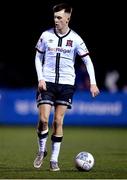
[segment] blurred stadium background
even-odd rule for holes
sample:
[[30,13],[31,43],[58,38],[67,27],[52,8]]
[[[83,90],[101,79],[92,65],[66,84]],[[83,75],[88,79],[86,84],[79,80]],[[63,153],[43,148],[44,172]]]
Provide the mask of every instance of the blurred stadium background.
[[[102,129],[106,126],[107,132],[112,128],[117,128],[117,133],[121,132],[122,128],[127,128],[127,91],[126,60],[126,33],[127,29],[126,25],[126,11],[124,2],[119,2],[112,3],[109,1],[104,1],[102,2],[95,0],[84,1],[84,6],[82,1],[78,0],[78,3],[71,0],[65,1],[72,5],[74,9],[71,22],[71,27],[82,36],[90,52],[95,69],[97,82],[101,92],[99,96],[94,99],[90,96],[89,89],[89,79],[86,70],[79,57],[77,57],[77,61],[75,65],[77,76],[76,82],[77,88],[77,92],[75,93],[72,110],[68,111],[64,123],[65,127],[71,127],[71,131],[77,127],[88,128],[92,127],[92,131],[97,128],[103,133]],[[1,153],[3,149],[6,157],[6,148],[2,148],[8,138],[10,133],[9,129],[14,131],[14,126],[17,134],[19,126],[25,128],[29,126],[35,129],[38,117],[35,99],[37,83],[37,79],[34,65],[35,47],[37,41],[42,31],[52,26],[53,25],[52,12],[52,6],[63,1],[57,0],[50,0],[46,1],[34,1],[27,4],[22,1],[13,2],[13,1],[8,2],[8,7],[5,0],[2,4],[0,14],[1,23],[0,36],[1,41],[0,46],[1,51],[0,56],[0,119],[1,139],[0,143]],[[124,132],[119,140],[116,144],[121,143],[125,136]],[[113,148],[118,149],[118,155],[121,150],[120,146],[124,146],[124,143]],[[8,178],[8,176],[4,174],[1,178]],[[120,174],[119,176],[111,176],[114,178],[120,178]],[[127,162],[126,153],[123,157]],[[50,122],[51,123],[53,113],[51,113]],[[32,130],[32,137],[36,136]],[[111,137],[114,131],[111,132],[109,138]],[[5,163],[1,159],[1,165]],[[24,176],[24,177],[29,178],[33,176]],[[97,133],[93,133],[93,137]],[[110,176],[106,176],[106,178],[110,178]],[[124,179],[125,178],[124,174],[122,171]],[[76,176],[79,178],[83,176]],[[9,177],[13,178],[13,175]]]
[[[75,67],[77,75],[76,81],[77,89],[77,93],[75,94],[73,110],[68,113],[65,123],[80,125],[83,123],[83,125],[126,125],[126,116],[127,112],[126,107],[127,89],[126,66],[125,64],[126,60],[126,47],[124,42],[126,38],[126,30],[125,21],[126,17],[124,5],[123,3],[118,3],[112,4],[108,1],[99,2],[90,0],[85,2],[85,8],[80,0],[77,3],[70,0],[64,1],[70,3],[74,9],[70,26],[82,36],[90,52],[95,68],[97,82],[100,89],[101,93],[97,98],[93,100],[88,92],[89,84],[89,79],[84,65],[78,55]],[[53,0],[43,1],[31,2],[30,6],[22,1],[15,3],[11,2],[7,8],[6,3],[1,4],[1,9],[5,9],[8,15],[4,17],[4,11],[1,11],[1,30],[0,36],[1,41],[0,46],[1,51],[0,56],[0,124],[35,124],[37,117],[37,111],[35,103],[35,96],[37,84],[37,78],[34,64],[35,46],[42,31],[52,26],[53,26],[52,6],[63,1]],[[72,119],[80,119],[80,121],[72,120]]]

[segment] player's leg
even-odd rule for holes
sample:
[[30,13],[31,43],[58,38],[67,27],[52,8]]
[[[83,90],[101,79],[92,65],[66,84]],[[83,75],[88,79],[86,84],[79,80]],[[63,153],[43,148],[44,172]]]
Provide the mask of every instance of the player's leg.
[[50,83],[46,82],[46,84],[47,90],[37,91],[36,98],[37,104],[39,111],[39,120],[37,130],[38,137],[38,141],[39,149],[38,154],[34,162],[34,167],[37,168],[41,167],[42,162],[44,157],[47,155],[46,148],[46,144],[48,136],[48,123],[49,117],[51,110],[51,108],[54,103],[54,96],[53,92],[54,88],[52,87],[52,83]]
[[43,104],[39,106],[39,120],[37,129],[38,139],[39,151],[44,152],[45,152],[46,147],[46,143],[48,136],[48,123],[49,117],[51,110],[51,105],[47,104]]
[[60,148],[63,136],[63,122],[64,116],[66,112],[67,108],[70,109],[71,109],[72,100],[73,94],[75,89],[74,86],[70,85],[59,85],[57,88],[57,95],[55,103],[55,111],[53,125],[53,133],[51,138],[52,140],[52,152],[50,162],[50,169],[53,171],[57,171],[59,170],[58,163],[58,159],[60,151]]
[[46,144],[48,136],[48,121],[51,109],[51,105],[47,104],[43,104],[39,106],[39,120],[37,128],[38,140],[38,146],[39,148],[37,156],[34,161],[34,167],[36,168],[40,168],[42,164],[44,157],[47,155]]
[[55,109],[55,110],[54,118],[52,126],[53,128],[53,132],[51,137],[52,143],[52,152],[50,162],[50,170],[53,171],[59,171],[60,169],[58,165],[58,159],[60,151],[61,144],[63,136],[63,123],[64,115],[67,109],[67,106],[63,105],[57,105]]

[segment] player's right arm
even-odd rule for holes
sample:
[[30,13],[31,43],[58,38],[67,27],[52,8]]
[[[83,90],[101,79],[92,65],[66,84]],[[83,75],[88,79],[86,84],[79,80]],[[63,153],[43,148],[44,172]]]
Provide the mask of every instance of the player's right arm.
[[43,68],[42,70],[43,66],[42,68],[43,64],[43,60],[45,49],[45,48],[44,34],[43,32],[39,39],[36,45],[36,51],[37,49],[35,59],[35,64],[38,80],[38,90],[46,90],[46,85],[45,81],[43,77]]
[[38,80],[38,89],[41,90],[46,90],[46,85],[45,81],[43,77],[42,70],[42,65],[43,55],[45,55],[37,51],[36,52],[35,60],[35,64]]

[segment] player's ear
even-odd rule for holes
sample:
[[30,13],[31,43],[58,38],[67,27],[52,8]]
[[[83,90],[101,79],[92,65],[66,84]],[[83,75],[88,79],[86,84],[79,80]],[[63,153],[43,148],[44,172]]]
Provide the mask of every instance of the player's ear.
[[70,19],[71,18],[67,18],[66,24],[67,23],[69,23]]

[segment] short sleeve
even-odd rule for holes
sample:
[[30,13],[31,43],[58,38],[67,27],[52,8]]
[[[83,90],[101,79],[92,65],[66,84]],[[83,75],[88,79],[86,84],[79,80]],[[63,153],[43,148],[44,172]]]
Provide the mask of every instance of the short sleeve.
[[77,38],[76,45],[76,50],[78,55],[82,57],[83,57],[89,54],[89,52],[84,41],[83,42],[82,38],[78,36]]
[[45,49],[44,36],[43,34],[42,34],[39,39],[35,47],[37,50],[38,51],[41,53],[44,53]]

